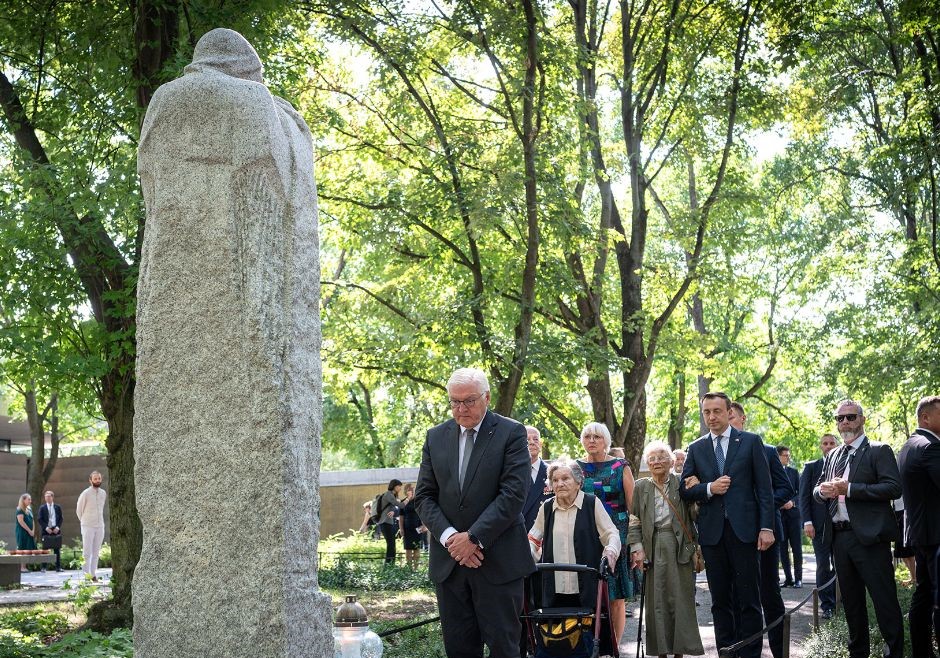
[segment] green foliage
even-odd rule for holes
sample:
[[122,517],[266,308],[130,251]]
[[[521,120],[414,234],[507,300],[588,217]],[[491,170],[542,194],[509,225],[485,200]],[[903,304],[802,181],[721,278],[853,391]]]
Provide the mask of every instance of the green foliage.
[[134,658],[133,638],[131,629],[116,629],[109,635],[99,633],[92,631],[83,631],[66,635],[59,641],[51,645],[41,654],[41,658]]
[[399,591],[413,589],[429,589],[433,587],[425,567],[414,570],[409,567],[397,564],[385,565],[380,559],[367,559],[338,556],[331,565],[323,565],[318,571],[318,580],[321,587],[351,591],[366,591],[389,590]]
[[[811,634],[803,646],[803,655],[807,658],[848,658],[848,630],[844,616],[841,612],[831,620],[821,622],[819,632]],[[883,641],[877,625],[877,621],[871,599],[866,596],[868,607],[871,658],[880,658],[882,654]],[[902,610],[909,610],[912,590],[898,584],[898,596],[900,604]],[[910,656],[910,634],[905,632],[905,654]],[[896,574],[896,579],[900,582],[907,573],[906,569],[899,568]]]
[[[71,546],[66,549],[71,557],[66,559],[63,555],[64,563],[64,568],[71,570],[80,569],[84,566],[84,561],[81,537],[76,537]],[[100,548],[98,564],[99,568],[112,568],[112,550],[110,545],[105,541]]]
[[74,582],[70,579],[66,580],[61,587],[69,592],[68,600],[77,614],[86,614],[92,605],[96,602],[104,599],[104,597],[100,590],[91,580],[89,576],[86,575]]
[[[440,622],[433,622],[428,624],[383,638],[384,650],[383,657],[388,658],[445,658],[446,654],[444,648]],[[398,621],[392,622],[376,622],[370,621],[370,626],[374,632],[379,633],[403,626],[405,622]],[[409,623],[417,623],[422,619],[409,620]]]
[[30,609],[24,609],[7,612],[0,612],[0,628],[16,630],[26,636],[35,636],[41,639],[56,637],[63,634],[68,628],[68,620],[64,615],[54,612],[45,612],[41,605]]
[[42,656],[44,645],[37,637],[33,636],[25,635],[18,631],[10,628],[0,627],[0,656],[7,658],[39,658]]

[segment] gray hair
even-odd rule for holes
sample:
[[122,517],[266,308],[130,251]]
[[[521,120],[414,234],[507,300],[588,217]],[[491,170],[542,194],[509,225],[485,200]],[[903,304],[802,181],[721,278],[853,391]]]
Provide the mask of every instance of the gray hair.
[[918,403],[916,409],[916,417],[919,419],[922,412],[935,405],[940,405],[940,396],[928,396],[921,399]]
[[547,477],[550,483],[554,472],[566,467],[571,472],[573,479],[577,482],[579,487],[584,483],[584,476],[583,471],[579,463],[575,460],[568,457],[560,457],[549,463],[547,470]]
[[673,450],[672,453],[673,459],[674,459],[680,455],[685,456],[687,455],[686,451],[682,449],[678,449]]
[[482,394],[490,391],[490,388],[487,376],[482,370],[475,368],[461,368],[454,371],[448,381],[446,386],[449,391],[452,386],[456,386],[469,385],[473,384],[477,386],[478,392]]
[[534,432],[538,439],[541,441],[541,436],[540,432],[536,427],[529,425],[525,425],[525,430],[526,428],[527,433],[531,431]]
[[670,464],[674,463],[674,455],[669,445],[663,441],[659,440],[654,440],[647,444],[644,449],[641,463],[648,464],[648,460],[652,453],[657,452],[664,452],[669,458],[669,462]]
[[583,441],[584,436],[592,433],[601,435],[604,439],[605,443],[605,451],[609,451],[612,443],[612,438],[607,426],[599,422],[590,422],[582,429],[580,437]]
[[864,411],[862,405],[850,398],[846,398],[838,402],[836,406],[836,411],[843,406],[850,405],[856,407],[858,415],[864,416]]

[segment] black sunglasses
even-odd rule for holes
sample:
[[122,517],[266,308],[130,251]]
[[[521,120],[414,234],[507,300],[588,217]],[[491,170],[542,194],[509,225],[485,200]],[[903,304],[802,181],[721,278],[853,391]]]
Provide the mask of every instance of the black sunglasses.
[[837,422],[842,422],[843,420],[847,420],[850,422],[854,422],[858,418],[858,414],[844,414],[842,415],[835,415],[834,418]]

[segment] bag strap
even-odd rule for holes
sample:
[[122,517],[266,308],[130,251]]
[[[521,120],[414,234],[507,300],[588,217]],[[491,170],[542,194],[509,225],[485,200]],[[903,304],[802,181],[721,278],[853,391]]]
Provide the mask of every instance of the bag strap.
[[653,485],[673,511],[675,517],[679,522],[688,541],[693,544],[696,543],[675,507],[670,500],[654,481]]

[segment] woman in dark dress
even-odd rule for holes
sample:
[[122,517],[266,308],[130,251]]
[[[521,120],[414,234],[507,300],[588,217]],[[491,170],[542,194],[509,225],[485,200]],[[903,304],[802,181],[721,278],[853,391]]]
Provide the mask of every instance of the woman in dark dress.
[[[608,428],[602,423],[592,422],[585,426],[581,433],[581,442],[587,455],[578,462],[584,474],[582,491],[595,495],[603,504],[619,533],[622,545],[626,547],[629,528],[629,516],[634,486],[633,474],[626,460],[609,454],[612,440]],[[619,559],[613,573],[608,579],[611,618],[615,634],[619,641],[624,631],[626,620],[626,600],[634,595],[633,579],[628,559]]]
[[[33,514],[31,508],[31,496],[25,492],[20,498],[15,513],[15,531],[17,550],[35,550],[37,547],[34,536],[34,531]],[[21,571],[25,572],[27,569],[25,563],[21,567]]]
[[414,502],[414,484],[409,483],[404,486],[404,498],[401,502],[401,510],[399,518],[399,525],[406,557],[406,564],[413,569],[418,569],[420,553],[420,535],[418,529],[422,524],[417,513]]

